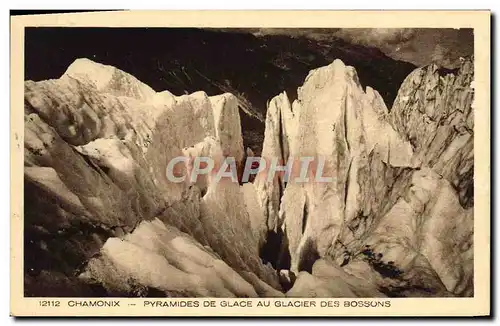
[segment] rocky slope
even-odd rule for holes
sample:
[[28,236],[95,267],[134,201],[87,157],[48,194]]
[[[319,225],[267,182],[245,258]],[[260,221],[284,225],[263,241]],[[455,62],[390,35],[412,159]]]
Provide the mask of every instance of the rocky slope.
[[[29,296],[115,296],[308,297],[473,296],[473,174],[472,62],[466,59],[456,75],[441,76],[435,65],[418,69],[407,77],[390,112],[378,91],[361,85],[356,70],[339,60],[309,72],[294,101],[285,91],[268,102],[262,158],[295,164],[299,157],[311,157],[309,181],[288,180],[282,174],[270,179],[264,170],[251,182],[242,184],[224,179],[218,183],[213,173],[194,182],[173,183],[166,178],[167,163],[176,156],[190,158],[178,172],[185,174],[196,157],[209,156],[220,166],[226,156],[234,156],[240,172],[245,157],[254,155],[251,150],[244,150],[238,98],[231,94],[208,96],[204,91],[176,97],[168,91],[157,92],[133,76],[115,68],[79,58],[58,79],[25,83],[25,294]],[[332,178],[331,182],[315,182],[314,176],[324,161],[323,176]]]

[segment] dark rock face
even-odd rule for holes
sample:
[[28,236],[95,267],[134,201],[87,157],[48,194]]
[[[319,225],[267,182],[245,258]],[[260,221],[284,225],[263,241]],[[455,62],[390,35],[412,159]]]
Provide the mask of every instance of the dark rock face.
[[85,57],[100,63],[114,66],[133,75],[157,91],[168,90],[177,96],[203,90],[210,96],[228,92],[236,96],[239,106],[245,146],[251,148],[257,156],[261,153],[267,101],[280,92],[286,91],[292,102],[296,97],[296,91],[311,69],[327,65],[338,58],[348,65],[356,67],[361,84],[378,90],[385,102],[390,107],[404,78],[415,68],[412,64],[393,60],[376,49],[350,44],[342,40],[320,41],[276,35],[272,36],[256,37],[251,34],[194,29],[160,28],[139,29],[73,28],[27,28],[26,41],[25,79],[36,81],[60,77],[69,65],[78,58]]

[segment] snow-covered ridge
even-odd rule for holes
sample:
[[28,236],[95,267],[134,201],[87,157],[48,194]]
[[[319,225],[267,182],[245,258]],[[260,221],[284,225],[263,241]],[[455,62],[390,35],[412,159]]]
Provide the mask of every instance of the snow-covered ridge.
[[[116,267],[115,250],[120,242],[112,239],[130,234],[153,239],[157,237],[144,222],[154,220],[152,227],[165,223],[165,228],[186,232],[181,238],[199,243],[201,252],[208,250],[229,265],[223,268],[236,270],[244,278],[239,280],[242,290],[234,290],[234,286],[221,279],[220,283],[231,287],[233,295],[257,296],[280,287],[274,272],[259,261],[257,240],[253,236],[251,214],[255,215],[257,203],[251,185],[244,188],[237,184],[211,184],[209,180],[200,180],[195,186],[189,182],[178,184],[169,182],[166,177],[166,166],[173,157],[185,155],[207,155],[216,160],[222,160],[224,156],[232,156],[241,161],[244,155],[237,101],[230,93],[209,98],[204,92],[176,97],[166,91],[157,93],[134,77],[113,67],[101,65],[86,59],[79,59],[72,64],[60,79],[25,83],[25,173],[27,185],[31,190],[26,199],[31,204],[26,217],[28,236],[40,237],[40,232],[60,234],[48,243],[36,242],[30,250],[41,252],[56,260],[55,248],[66,243],[65,230],[89,229],[88,233],[71,240],[75,244],[66,255],[80,261],[69,270],[89,266],[80,279],[67,276],[71,282],[98,282],[109,292],[126,290],[128,286],[106,283]],[[147,242],[139,242],[133,252],[142,254],[129,258],[132,264],[157,255],[164,255],[170,272],[195,277],[192,286],[181,292],[188,296],[205,294],[230,295],[223,287],[206,292],[201,284],[195,285],[198,273],[177,262],[185,253],[163,249],[158,253],[156,249],[144,247]],[[153,287],[158,290],[178,292],[180,284],[169,289],[173,275],[165,285],[161,279],[144,279],[145,275],[153,271],[138,273],[123,266],[121,277],[143,288]],[[40,268],[37,261],[27,261],[34,272],[33,278],[26,281],[44,284],[44,278],[60,273],[72,276],[74,272]],[[102,246],[102,254],[112,260],[101,258],[94,263],[91,257],[99,253]],[[216,270],[206,269],[207,277],[218,279]],[[29,291],[36,291],[36,287],[27,287]],[[142,269],[154,268],[145,264]],[[167,241],[160,236],[159,241]]]

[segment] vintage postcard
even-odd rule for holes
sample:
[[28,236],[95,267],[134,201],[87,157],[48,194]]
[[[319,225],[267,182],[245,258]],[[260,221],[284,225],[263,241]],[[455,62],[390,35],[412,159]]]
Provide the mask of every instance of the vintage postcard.
[[126,11],[11,16],[11,315],[20,316],[489,316],[490,304],[490,11]]

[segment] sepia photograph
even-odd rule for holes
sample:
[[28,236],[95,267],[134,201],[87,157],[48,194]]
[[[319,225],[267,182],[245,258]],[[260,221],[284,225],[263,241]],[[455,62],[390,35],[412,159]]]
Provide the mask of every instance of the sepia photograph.
[[[202,301],[178,301],[189,298],[239,299],[234,301],[217,301],[219,307],[249,307],[246,298],[272,298],[271,307],[390,308],[394,298],[477,298],[478,278],[488,278],[475,270],[477,237],[489,237],[475,223],[489,223],[489,214],[477,216],[478,191],[488,201],[489,186],[477,184],[477,110],[488,118],[490,108],[478,105],[478,92],[488,92],[488,85],[480,85],[476,79],[479,33],[472,27],[457,27],[451,23],[446,27],[330,27],[162,26],[26,26],[23,30],[20,92],[24,99],[10,113],[24,117],[16,138],[20,159],[20,200],[19,231],[20,296],[40,299],[36,306],[95,307],[127,306],[114,299],[142,298],[141,307],[203,307]],[[302,301],[315,297],[323,301]],[[63,303],[50,298],[66,298]]]

